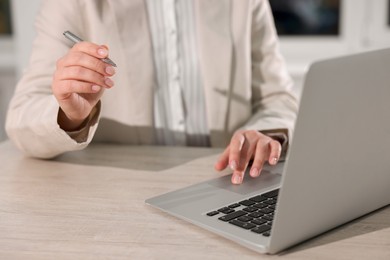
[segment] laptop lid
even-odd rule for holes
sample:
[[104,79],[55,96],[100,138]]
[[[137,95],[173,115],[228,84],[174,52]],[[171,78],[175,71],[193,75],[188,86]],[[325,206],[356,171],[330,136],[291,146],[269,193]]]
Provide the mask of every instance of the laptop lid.
[[274,253],[386,205],[390,204],[390,161],[387,157],[390,143],[390,49],[371,52],[317,62],[311,66],[306,78],[294,135],[287,162],[285,166],[271,238],[269,252]]
[[[385,205],[390,203],[390,160],[385,160],[386,149],[390,144],[390,122],[386,120],[390,107],[388,100],[390,96],[390,73],[386,72],[390,65],[390,49],[323,61],[314,64],[309,70],[303,92],[293,140],[285,167],[281,170],[282,164],[269,168],[257,179],[247,178],[242,185],[232,185],[228,176],[199,183],[148,199],[147,203],[168,213],[197,225],[259,252],[275,253]],[[280,186],[281,179],[282,184],[274,218],[271,237],[265,237],[213,218],[206,216],[207,212],[273,189]]]

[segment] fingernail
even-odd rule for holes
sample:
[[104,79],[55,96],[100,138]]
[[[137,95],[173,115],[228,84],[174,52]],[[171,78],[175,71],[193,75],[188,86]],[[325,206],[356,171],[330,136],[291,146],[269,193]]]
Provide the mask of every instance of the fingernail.
[[236,184],[241,184],[242,180],[240,176],[239,175],[235,175],[233,179],[233,183]]
[[114,82],[109,78],[106,78],[105,80],[105,84],[109,86],[109,87],[113,87],[114,86]]
[[242,136],[240,138],[240,144],[239,151],[241,151],[244,143],[245,142],[245,138],[246,137]]
[[105,57],[109,54],[108,53],[107,49],[103,48],[99,48],[98,50],[98,54],[103,57]]
[[93,91],[96,92],[100,91],[101,87],[96,85],[93,85],[92,88]]
[[237,170],[238,165],[236,161],[234,160],[232,160],[229,165],[231,166],[229,167],[233,170]]
[[271,164],[273,165],[277,164],[278,160],[277,156],[276,158],[275,156],[273,159],[272,157]]
[[250,175],[253,177],[258,177],[260,175],[260,171],[256,168],[252,168],[250,172]]
[[108,66],[105,68],[105,72],[110,75],[111,75],[115,74],[115,70],[112,66]]

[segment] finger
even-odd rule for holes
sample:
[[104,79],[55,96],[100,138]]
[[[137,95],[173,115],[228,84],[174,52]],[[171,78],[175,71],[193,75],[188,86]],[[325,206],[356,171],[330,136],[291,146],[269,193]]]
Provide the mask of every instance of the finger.
[[74,51],[78,52],[82,52],[90,55],[97,58],[104,58],[108,57],[109,51],[107,46],[103,45],[98,45],[90,42],[84,41],[83,41],[76,44],[71,48],[71,52]]
[[241,184],[243,181],[244,175],[244,171],[234,171],[231,177],[231,182],[234,184]]
[[88,82],[84,82],[76,80],[64,80],[59,82],[58,86],[60,86],[58,88],[60,91],[56,93],[59,98],[65,98],[70,95],[68,94],[77,93],[97,93],[103,89],[99,86]]
[[249,130],[251,131],[247,131],[243,132],[244,137],[245,137],[241,150],[238,170],[243,171],[245,171],[251,159],[253,158],[254,154],[257,144],[258,141],[261,136],[260,135],[257,131]]
[[89,82],[93,84],[94,84],[105,87],[110,88],[114,86],[114,82],[109,78],[98,73],[94,71],[83,67],[77,66],[71,66],[73,67],[68,67],[61,70],[59,73],[58,77],[61,79],[80,80],[80,81]]
[[225,169],[228,166],[229,162],[229,158],[230,146],[228,146],[224,151],[216,163],[215,163],[214,167],[217,171],[221,171]]
[[240,158],[241,152],[245,142],[245,137],[243,133],[241,132],[236,132],[232,139],[230,144],[229,161],[230,168],[234,171],[237,170],[241,170],[242,172],[242,165],[240,165]]
[[116,71],[115,70],[113,66],[106,63],[101,60],[100,59],[85,53],[78,51],[73,51],[57,62],[57,69],[61,69],[62,67],[79,66],[84,67],[97,72],[103,75],[110,76],[114,75]]
[[268,160],[269,164],[274,165],[276,165],[280,158],[282,148],[280,143],[278,141],[274,140],[271,140],[269,144],[270,152]]
[[233,171],[232,177],[231,178],[231,182],[234,184],[241,184],[243,181],[245,174],[245,172],[249,162],[249,160],[248,160],[242,165],[244,165],[243,170],[239,170]]
[[270,140],[264,141],[264,139],[262,139],[258,141],[255,152],[254,158],[250,172],[251,177],[258,177],[260,174],[265,162],[269,156],[268,156],[270,152],[269,149],[269,144]]
[[243,181],[247,166],[248,166],[249,160],[249,159],[244,163],[243,164],[243,170],[238,170],[234,171],[231,178],[231,182],[234,184],[241,184]]

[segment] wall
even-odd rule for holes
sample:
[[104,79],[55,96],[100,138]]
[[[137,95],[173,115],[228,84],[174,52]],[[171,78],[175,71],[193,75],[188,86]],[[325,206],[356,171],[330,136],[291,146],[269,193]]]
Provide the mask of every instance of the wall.
[[6,38],[2,37],[4,38],[0,38],[0,141],[4,140],[6,137],[4,126],[6,111],[10,98],[11,98],[16,81],[15,68],[15,60],[13,44],[12,40],[10,38]]
[[26,66],[28,62],[31,50],[31,43],[35,33],[34,28],[34,22],[35,16],[40,6],[41,0],[11,0],[12,17],[14,36],[13,34],[13,39],[0,38],[0,142],[6,138],[4,127],[6,110],[10,99],[13,93],[17,80]]
[[0,127],[1,125],[0,134],[0,141],[6,139],[6,135],[4,129],[4,124],[6,115],[6,111],[8,104],[13,92],[13,87],[14,87],[16,83],[16,79],[15,70],[12,68],[4,68],[0,70]]

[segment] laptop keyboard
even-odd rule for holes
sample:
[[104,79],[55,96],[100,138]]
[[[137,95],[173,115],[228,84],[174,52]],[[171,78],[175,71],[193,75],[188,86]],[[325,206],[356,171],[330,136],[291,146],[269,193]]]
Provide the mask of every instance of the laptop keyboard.
[[206,215],[210,217],[216,217],[220,220],[253,232],[260,234],[264,236],[270,236],[277,200],[279,189],[277,189],[249,198],[249,199],[238,202],[207,213]]

